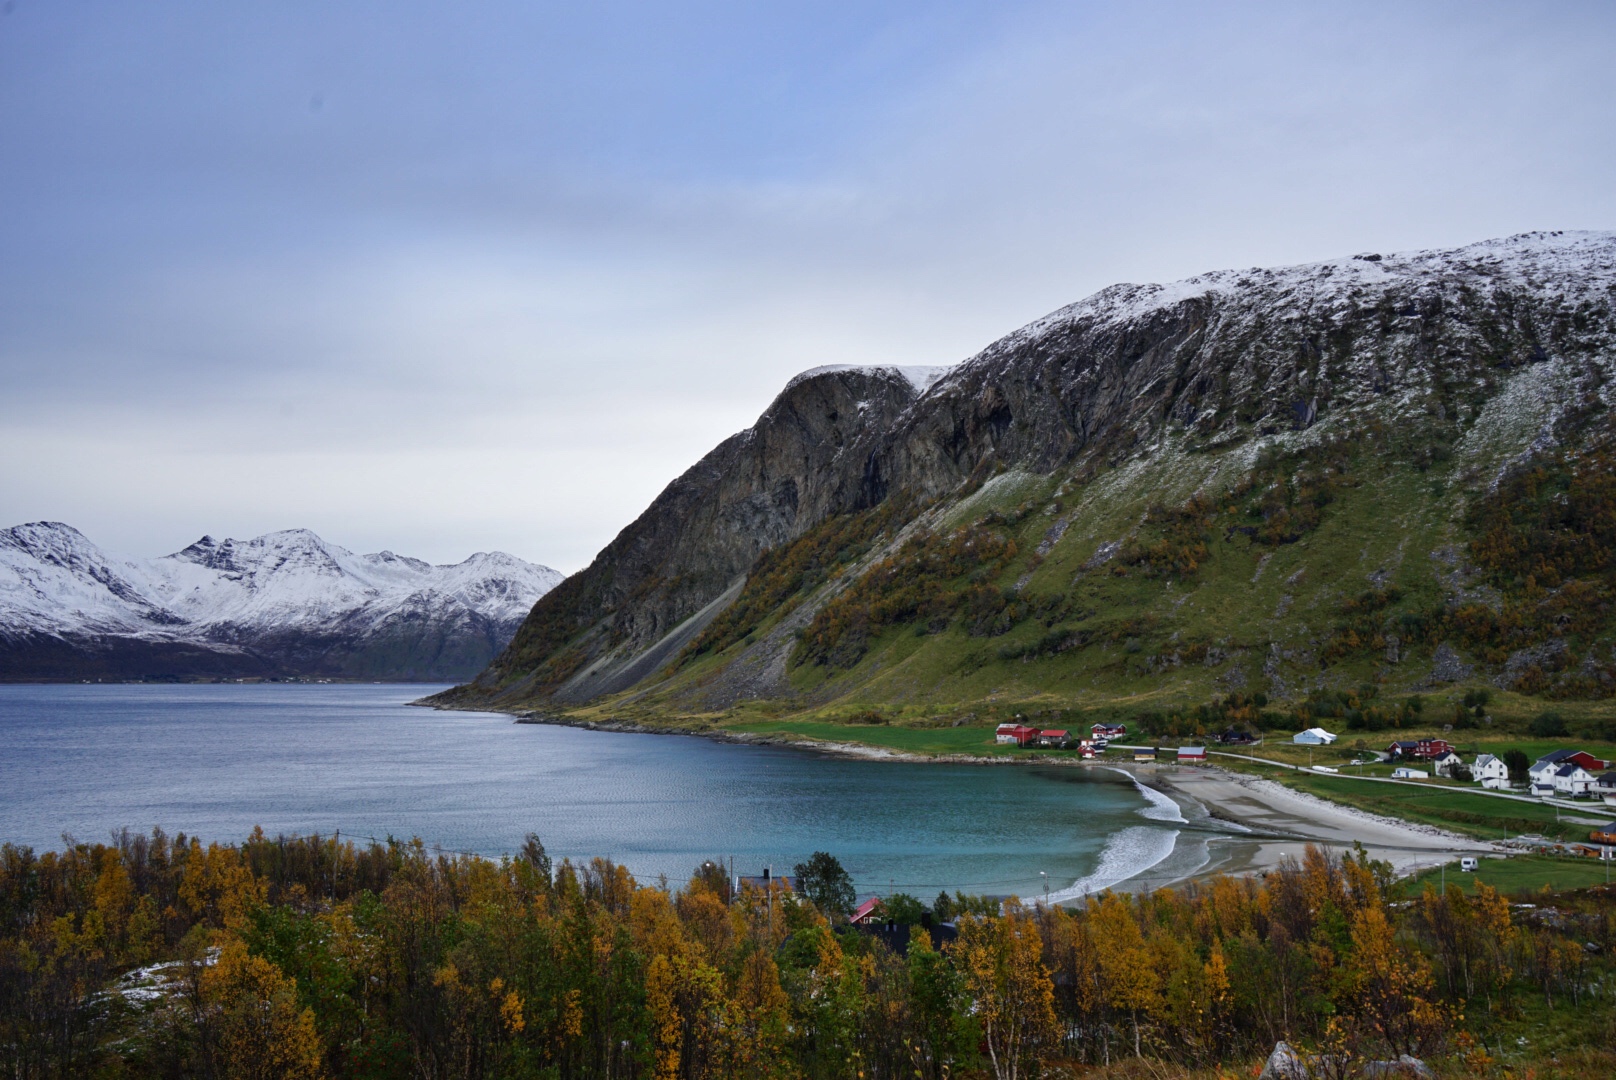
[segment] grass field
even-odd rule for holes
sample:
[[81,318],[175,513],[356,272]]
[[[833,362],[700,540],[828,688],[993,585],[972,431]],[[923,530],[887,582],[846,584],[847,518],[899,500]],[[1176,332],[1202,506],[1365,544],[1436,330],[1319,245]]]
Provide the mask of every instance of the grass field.
[[1608,864],[1592,858],[1534,856],[1519,856],[1510,858],[1482,858],[1475,873],[1462,873],[1457,863],[1420,872],[1398,884],[1398,892],[1404,896],[1418,896],[1428,884],[1440,888],[1443,881],[1450,885],[1456,884],[1467,893],[1474,893],[1477,881],[1482,882],[1507,895],[1538,892],[1543,889],[1566,890],[1605,884],[1612,873]]
[[1450,787],[1366,783],[1348,778],[1270,769],[1269,775],[1296,789],[1379,814],[1437,826],[1484,839],[1501,839],[1527,832],[1560,839],[1587,840],[1589,825],[1562,820],[1566,816],[1600,818],[1605,808],[1591,804],[1586,813],[1563,812],[1558,816],[1554,807],[1528,802],[1502,799]]
[[788,719],[784,720],[756,720],[726,725],[726,730],[775,735],[790,735],[830,742],[851,743],[918,754],[974,754],[998,756],[1017,753],[1019,748],[995,744],[993,727],[979,726],[945,727],[926,727],[877,724],[851,724]]

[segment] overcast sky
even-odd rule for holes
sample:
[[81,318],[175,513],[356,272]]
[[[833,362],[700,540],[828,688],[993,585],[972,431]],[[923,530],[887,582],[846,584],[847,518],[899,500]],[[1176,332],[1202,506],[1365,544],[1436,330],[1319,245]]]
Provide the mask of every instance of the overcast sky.
[[753,420],[792,373],[823,363],[954,363],[1029,320],[1116,281],[1168,280],[1207,270],[1463,243],[1537,228],[1616,228],[1616,5],[1608,3],[1169,4],[1135,3],[487,3],[0,0],[0,523],[57,518],[121,555],[163,555],[196,539],[305,526],[355,551],[393,550],[445,563],[490,548],[575,571],[706,449]]

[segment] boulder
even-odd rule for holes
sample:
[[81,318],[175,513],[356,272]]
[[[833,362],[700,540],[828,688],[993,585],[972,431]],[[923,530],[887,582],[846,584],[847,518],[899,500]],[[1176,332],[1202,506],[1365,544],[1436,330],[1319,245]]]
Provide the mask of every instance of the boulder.
[[1301,1055],[1285,1041],[1279,1041],[1275,1046],[1260,1075],[1259,1080],[1311,1080],[1310,1074]]
[[1434,1080],[1434,1073],[1422,1060],[1404,1053],[1395,1060],[1379,1060],[1367,1062],[1360,1070],[1362,1076],[1368,1080],[1378,1080],[1382,1078],[1389,1080]]

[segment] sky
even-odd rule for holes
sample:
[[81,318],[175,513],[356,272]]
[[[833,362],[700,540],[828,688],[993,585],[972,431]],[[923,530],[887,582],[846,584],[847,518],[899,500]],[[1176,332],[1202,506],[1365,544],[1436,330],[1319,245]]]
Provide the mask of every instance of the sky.
[[118,555],[156,557],[198,539],[309,527],[340,546],[453,562],[489,549],[576,571],[705,451],[752,422],[793,373],[827,363],[955,364],[1024,323],[1117,281],[1167,281],[1210,270],[1461,244],[1533,229],[1616,229],[1616,4],[1053,2],[505,3],[0,0],[0,525],[61,519]]

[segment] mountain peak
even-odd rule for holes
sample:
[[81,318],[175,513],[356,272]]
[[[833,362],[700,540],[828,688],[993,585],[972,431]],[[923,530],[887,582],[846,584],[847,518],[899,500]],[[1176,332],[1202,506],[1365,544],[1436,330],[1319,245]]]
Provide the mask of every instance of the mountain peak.
[[[1202,694],[1248,686],[1276,696],[1320,683],[1338,627],[1352,621],[1353,680],[1440,681],[1473,661],[1432,663],[1439,640],[1409,641],[1410,625],[1463,640],[1466,628],[1429,629],[1458,605],[1492,602],[1453,552],[1478,501],[1493,497],[1508,470],[1548,450],[1589,454],[1616,441],[1616,232],[1539,231],[1438,250],[1354,255],[1287,267],[1217,270],[1166,284],[1114,284],[1008,334],[937,379],[886,368],[817,367],[792,379],[751,428],[723,442],[674,482],[582,572],[549,593],[495,664],[455,700],[523,706],[584,701],[632,690],[633,707],[718,711],[741,699],[964,701],[987,685],[1018,684],[1030,696],[1109,684],[1124,701],[1195,682]],[[1616,687],[1616,662],[1550,629],[1521,653],[1471,643],[1499,686]],[[1068,684],[1027,682],[1054,654],[1075,674]],[[1397,605],[1392,580],[1410,601],[1385,625],[1353,604]],[[1193,592],[1196,573],[1221,578],[1213,601]],[[1155,648],[1150,665],[1128,659],[1136,648]],[[1011,631],[1004,645],[970,641]]]
[[112,560],[74,528],[61,523],[37,522],[0,531],[0,670],[10,677],[80,677],[80,673],[106,674],[105,665],[117,658],[116,677],[174,674],[347,674],[387,678],[440,678],[467,675],[501,646],[534,602],[561,578],[555,571],[510,557],[484,558],[442,568],[388,551],[361,558],[303,528],[273,532],[245,541],[204,536],[178,553],[152,560]]

